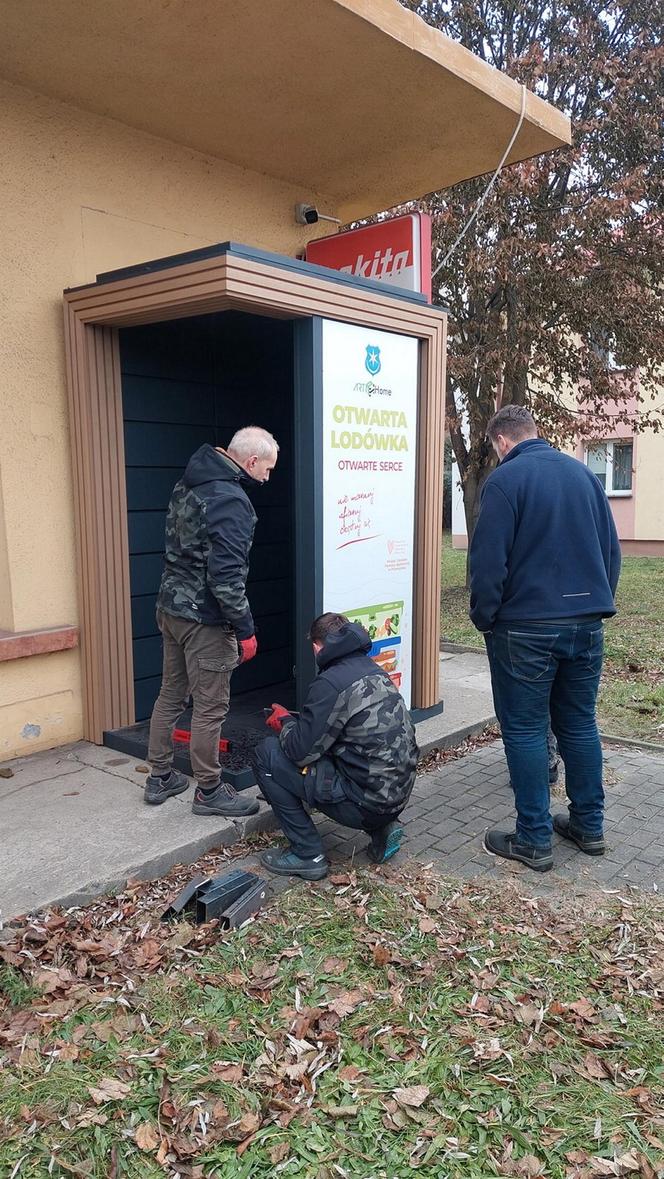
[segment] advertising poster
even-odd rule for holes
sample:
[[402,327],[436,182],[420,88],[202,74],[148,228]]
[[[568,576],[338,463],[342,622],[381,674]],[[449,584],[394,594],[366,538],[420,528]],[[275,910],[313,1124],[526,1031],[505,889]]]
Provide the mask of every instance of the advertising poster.
[[323,330],[323,609],[345,614],[365,627],[372,638],[371,656],[389,674],[410,707],[412,649],[413,577],[418,361],[418,340],[392,333],[325,320]]

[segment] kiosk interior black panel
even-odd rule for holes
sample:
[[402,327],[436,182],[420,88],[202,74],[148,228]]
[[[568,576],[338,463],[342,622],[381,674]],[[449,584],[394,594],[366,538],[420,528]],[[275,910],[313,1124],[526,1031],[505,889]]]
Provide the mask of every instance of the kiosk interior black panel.
[[279,462],[268,484],[250,493],[259,518],[252,551],[248,593],[257,626],[260,656],[233,674],[233,697],[292,680],[293,656],[293,334],[291,322],[228,312],[212,315],[124,329],[120,333],[127,488],[136,720],[148,718],[159,690],[161,674],[161,640],[155,622],[155,603],[162,569],[165,514],[170,494],[192,453],[204,442],[225,446],[237,428],[250,424],[262,425],[276,436],[280,446]]

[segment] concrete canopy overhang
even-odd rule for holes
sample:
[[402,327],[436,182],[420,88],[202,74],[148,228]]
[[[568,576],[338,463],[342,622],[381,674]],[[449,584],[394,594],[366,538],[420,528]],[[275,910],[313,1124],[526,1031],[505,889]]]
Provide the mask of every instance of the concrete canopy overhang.
[[[521,110],[521,87],[402,7],[397,0],[179,0],[114,0],[110,3],[69,0],[1,0],[0,77],[33,90],[251,170],[302,186],[302,201],[314,201],[346,222],[494,170],[510,138]],[[523,124],[507,163],[513,163],[570,143],[570,122],[565,115],[529,91]]]

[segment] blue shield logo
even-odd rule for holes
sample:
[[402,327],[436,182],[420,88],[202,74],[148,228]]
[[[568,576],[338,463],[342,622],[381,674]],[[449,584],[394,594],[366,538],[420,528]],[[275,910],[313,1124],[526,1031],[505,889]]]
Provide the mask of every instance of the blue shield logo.
[[366,350],[365,367],[371,376],[375,376],[381,371],[380,348],[376,346],[367,345]]

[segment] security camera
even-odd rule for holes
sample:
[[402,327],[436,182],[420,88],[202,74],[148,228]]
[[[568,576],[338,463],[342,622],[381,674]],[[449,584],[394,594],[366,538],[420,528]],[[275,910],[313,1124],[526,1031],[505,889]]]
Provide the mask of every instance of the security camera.
[[340,225],[341,221],[337,218],[322,214],[319,211],[315,206],[305,203],[300,203],[295,206],[295,219],[298,224],[307,225],[315,225],[319,220],[333,222]]
[[307,224],[309,225],[317,223],[319,219],[319,214],[317,208],[311,205],[304,203],[296,204],[295,211],[295,215],[296,221],[300,224]]

